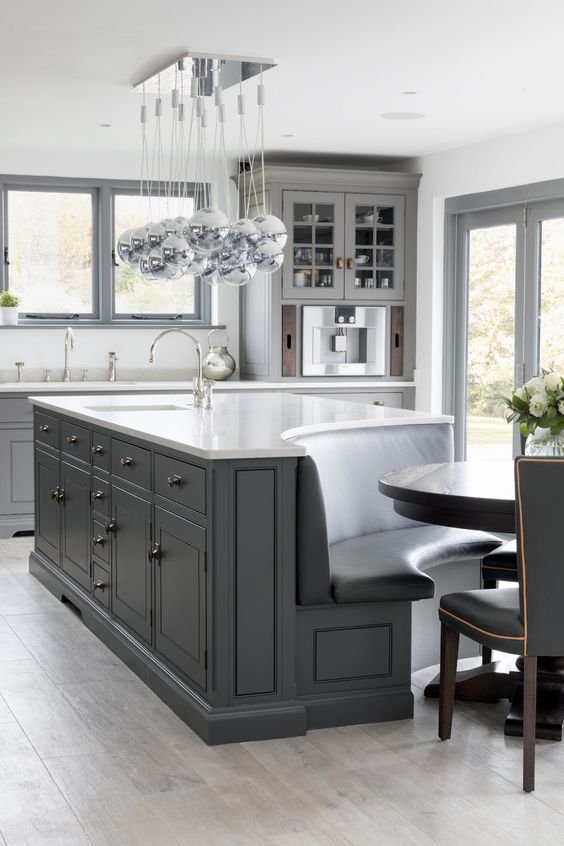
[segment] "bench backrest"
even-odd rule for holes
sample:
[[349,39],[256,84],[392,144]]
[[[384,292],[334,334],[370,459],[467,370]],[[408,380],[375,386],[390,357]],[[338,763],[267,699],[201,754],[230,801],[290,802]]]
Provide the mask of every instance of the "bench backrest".
[[419,524],[397,514],[393,508],[393,501],[378,492],[378,478],[387,472],[416,464],[449,462],[453,460],[453,434],[451,424],[414,424],[338,430],[297,437],[293,440],[307,447],[308,456],[298,461],[298,510],[297,521],[298,593],[301,604],[332,601],[329,569],[328,546],[350,538]]

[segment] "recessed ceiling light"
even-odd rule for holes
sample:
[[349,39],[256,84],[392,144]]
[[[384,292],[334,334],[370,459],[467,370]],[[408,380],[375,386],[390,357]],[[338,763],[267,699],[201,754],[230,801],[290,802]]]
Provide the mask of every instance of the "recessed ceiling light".
[[108,123],[102,123],[98,125],[98,126],[102,128],[111,128],[112,125]]
[[284,135],[283,133],[281,137],[287,138],[291,138],[295,137],[294,134],[290,133],[285,133]]
[[424,118],[426,116],[422,113],[412,112],[403,111],[401,112],[392,112],[380,114],[382,118],[390,120],[416,120]]
[[403,96],[404,95],[414,95],[418,92],[411,90],[408,90],[401,92]]

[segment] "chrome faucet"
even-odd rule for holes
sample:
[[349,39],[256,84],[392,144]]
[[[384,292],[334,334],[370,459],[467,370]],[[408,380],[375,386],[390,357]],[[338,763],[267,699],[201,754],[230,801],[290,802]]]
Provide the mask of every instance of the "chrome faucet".
[[68,365],[68,361],[69,351],[73,351],[74,347],[74,334],[71,328],[67,327],[64,344],[65,357],[64,361],[63,382],[71,382],[70,371]]
[[115,352],[109,352],[109,359],[108,382],[115,382],[117,377],[117,371],[116,367],[117,357]]
[[195,345],[197,354],[198,366],[198,376],[194,378],[193,385],[194,407],[204,407],[206,397],[202,366],[202,353],[200,344],[192,335],[185,330],[178,328],[171,328],[161,331],[154,340],[150,348],[149,363],[154,363],[154,353],[161,338],[170,333],[178,333],[188,338]]

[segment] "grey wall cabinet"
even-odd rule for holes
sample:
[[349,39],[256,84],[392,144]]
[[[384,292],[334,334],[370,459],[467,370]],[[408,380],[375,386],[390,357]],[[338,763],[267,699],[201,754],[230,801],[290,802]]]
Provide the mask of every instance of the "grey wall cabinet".
[[[380,171],[288,166],[272,166],[266,171],[264,185],[257,173],[258,206],[253,195],[248,198],[251,216],[262,211],[261,200],[265,198],[272,212],[284,220],[288,234],[283,265],[279,273],[266,277],[259,272],[241,291],[241,343],[240,370],[243,377],[272,380],[297,379],[301,373],[302,308],[313,301],[320,305],[381,305],[385,306],[388,359],[387,371],[381,382],[400,380],[412,381],[415,361],[417,202],[420,175]],[[397,331],[395,322],[400,313],[402,329],[400,365],[391,345]],[[286,319],[293,324],[288,331]]]
[[152,642],[152,560],[150,556],[151,546],[151,503],[114,485],[111,492],[112,513],[117,527],[112,534],[112,609],[114,614],[148,643]]
[[207,621],[206,608],[207,587],[206,582],[206,530],[192,522],[156,506],[154,527],[155,547],[155,649],[202,687],[206,689],[206,625]]

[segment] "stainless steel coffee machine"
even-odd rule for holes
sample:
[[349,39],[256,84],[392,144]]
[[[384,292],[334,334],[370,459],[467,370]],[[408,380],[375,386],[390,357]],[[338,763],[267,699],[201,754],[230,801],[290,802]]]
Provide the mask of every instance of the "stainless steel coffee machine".
[[302,376],[322,375],[386,375],[386,308],[379,306],[304,306],[302,310]]

